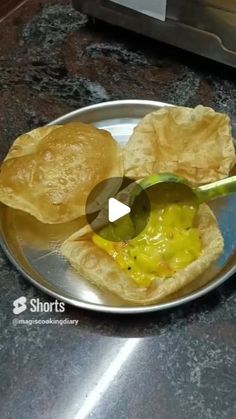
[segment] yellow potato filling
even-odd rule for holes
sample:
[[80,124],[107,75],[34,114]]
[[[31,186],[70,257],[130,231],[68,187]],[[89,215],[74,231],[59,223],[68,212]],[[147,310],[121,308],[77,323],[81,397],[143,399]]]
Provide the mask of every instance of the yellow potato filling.
[[[156,277],[168,278],[172,276],[175,272],[184,268],[189,264],[198,258],[201,252],[201,241],[198,229],[194,226],[198,210],[198,205],[194,201],[184,200],[169,199],[169,195],[163,195],[161,200],[156,201],[152,192],[150,195],[151,206],[151,210],[148,222],[142,232],[132,239],[125,241],[117,241],[118,236],[128,232],[132,235],[135,231],[135,224],[130,216],[126,216],[120,219],[118,224],[109,225],[102,230],[99,235],[93,234],[92,239],[95,244],[109,254],[118,264],[133,280],[139,287],[148,287]],[[112,236],[116,238],[116,241],[111,241]],[[111,240],[106,240],[107,236]]]

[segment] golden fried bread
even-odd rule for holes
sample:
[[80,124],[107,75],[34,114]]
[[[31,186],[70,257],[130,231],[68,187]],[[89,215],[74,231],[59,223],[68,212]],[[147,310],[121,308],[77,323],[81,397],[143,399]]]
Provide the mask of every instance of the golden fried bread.
[[208,269],[221,253],[223,249],[223,240],[214,215],[210,209],[206,204],[202,204],[199,209],[197,221],[197,227],[199,231],[202,245],[202,250],[200,256],[194,261],[184,268],[176,272],[173,276],[168,278],[158,277],[153,281],[149,287],[141,287],[137,285],[106,251],[95,245],[92,240],[92,232],[89,226],[84,227],[65,241],[61,248],[61,253],[68,259],[71,264],[80,274],[99,287],[109,290],[125,300],[137,304],[150,304],[159,302],[190,284],[195,280],[197,284],[198,277]]
[[174,173],[187,179],[194,185],[198,185],[212,182],[228,176],[230,170],[236,162],[235,151],[231,130],[230,119],[226,114],[215,112],[213,109],[199,105],[195,109],[184,107],[165,107],[146,115],[134,130],[125,148],[124,163],[125,171],[125,175],[132,178],[139,179],[155,173]]
[[0,201],[9,206],[29,213],[42,222],[52,224],[68,222],[85,214],[85,206],[88,195],[94,186],[106,178],[123,175],[123,166],[119,146],[108,132],[80,122],[74,122],[59,126],[52,126],[39,128],[17,138],[1,166],[0,179]]

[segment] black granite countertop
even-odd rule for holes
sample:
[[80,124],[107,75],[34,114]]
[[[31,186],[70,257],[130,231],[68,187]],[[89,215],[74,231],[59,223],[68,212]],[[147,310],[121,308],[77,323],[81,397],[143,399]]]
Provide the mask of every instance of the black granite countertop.
[[[128,419],[236,419],[236,290],[235,277],[207,296],[180,308],[148,315],[118,316],[94,313],[66,306],[66,313],[22,313],[19,318],[78,320],[78,325],[13,325],[12,303],[17,297],[38,298],[43,302],[54,301],[28,283],[13,267],[0,251],[0,304],[0,419],[7,419]],[[62,114],[82,106],[112,99],[141,98],[192,106],[201,103],[229,113],[236,123],[234,103],[236,96],[235,72],[220,65],[144,38],[101,24],[95,25],[84,16],[73,10],[69,1],[35,0],[27,3],[2,22],[0,28],[0,155],[2,159],[16,136],[36,126],[46,123]]]

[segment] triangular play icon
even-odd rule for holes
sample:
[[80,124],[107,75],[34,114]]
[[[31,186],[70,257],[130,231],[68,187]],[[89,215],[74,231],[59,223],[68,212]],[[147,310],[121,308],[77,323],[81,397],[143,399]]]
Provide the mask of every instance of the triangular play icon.
[[108,216],[109,222],[114,222],[126,215],[130,213],[131,211],[130,207],[126,205],[114,198],[109,198],[108,205]]

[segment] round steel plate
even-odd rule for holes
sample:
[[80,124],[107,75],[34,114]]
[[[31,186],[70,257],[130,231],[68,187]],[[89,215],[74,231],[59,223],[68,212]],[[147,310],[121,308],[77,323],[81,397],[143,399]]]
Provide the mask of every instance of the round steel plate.
[[[236,225],[235,221],[236,207],[236,196],[225,197],[212,202],[211,206],[217,217],[225,242],[225,248],[224,253],[217,262],[202,276],[196,279],[192,284],[162,303],[148,306],[134,306],[108,292],[100,290],[78,275],[60,255],[58,250],[62,241],[75,231],[81,226],[82,220],[74,221],[68,224],[53,226],[42,224],[32,217],[22,212],[0,205],[0,243],[7,256],[19,271],[36,286],[50,295],[76,306],[97,311],[117,313],[135,313],[148,312],[170,308],[193,300],[212,290],[222,283],[236,271]],[[50,124],[62,124],[72,121],[82,121],[110,131],[113,136],[121,145],[125,144],[131,134],[133,129],[144,115],[163,106],[171,106],[164,103],[140,100],[124,100],[104,103],[80,109],[59,118]]]

